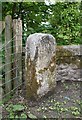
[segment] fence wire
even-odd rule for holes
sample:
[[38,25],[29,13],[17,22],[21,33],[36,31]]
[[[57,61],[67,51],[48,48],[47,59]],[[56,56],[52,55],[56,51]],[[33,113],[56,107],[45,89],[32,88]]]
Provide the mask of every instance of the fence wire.
[[[19,64],[17,64],[18,62],[23,61],[22,55],[23,51],[19,52],[16,51],[17,46],[18,47],[22,47],[18,45],[15,45],[14,42],[15,42],[14,39],[17,35],[18,36],[20,36],[16,34],[13,38],[6,43],[5,41],[4,45],[3,43],[1,48],[0,46],[0,56],[2,60],[0,62],[1,66],[0,67],[0,79],[1,83],[0,81],[0,88],[1,86],[4,92],[6,90],[4,90],[5,88],[6,87],[3,87],[9,83],[13,82],[14,85],[14,82],[18,83],[14,86],[13,84],[14,87],[8,92],[7,93],[3,93],[3,94],[4,95],[0,96],[0,100],[2,97],[2,99],[9,95],[11,93],[16,90],[22,85],[24,84],[24,82],[20,83],[22,82],[19,83],[20,74],[17,73],[20,67]],[[6,81],[5,76],[10,73],[11,73],[12,75],[11,74],[11,79],[10,79]],[[8,65],[11,65],[11,69],[7,71],[5,71],[5,67],[6,69]],[[4,53],[8,51],[5,50],[8,50],[9,49],[13,52],[11,53],[10,53],[7,55]],[[11,58],[10,62],[7,63],[5,60],[9,58],[7,57]],[[20,61],[20,58],[15,58],[19,55],[17,54],[20,54],[22,59]],[[10,44],[11,44],[11,46],[7,46]],[[25,44],[22,44],[23,47]],[[21,70],[22,73],[22,69]],[[22,65],[21,67],[22,68]]]
[[[4,68],[5,67],[10,64],[17,63],[15,62],[20,61],[20,59],[16,60],[13,60],[10,62],[1,66],[0,69]],[[22,60],[23,60],[23,59],[22,58]]]
[[[0,49],[1,53],[5,47],[12,42],[15,42],[14,39],[16,36],[20,36],[22,35],[17,35],[17,33],[13,38],[6,43],[4,43],[4,44]],[[11,49],[13,47],[18,47],[16,46],[11,46]],[[24,45],[26,44],[21,44]],[[9,48],[10,48],[10,47],[6,47]],[[24,36],[22,36],[22,37],[23,37]]]
[[[6,50],[18,47],[21,47],[18,45],[14,45],[10,47],[5,48],[7,49]],[[3,48],[5,47],[3,47],[1,51],[3,51]],[[26,44],[22,44],[22,46],[24,45]]]
[[8,95],[16,90],[18,89],[16,88],[18,88],[24,84],[25,82],[26,81],[23,82],[16,87],[12,90],[3,96],[1,97],[4,98]]
[[15,35],[13,38],[6,43],[3,43],[5,44],[1,47],[0,51],[4,51],[2,50],[10,43],[14,41],[13,39],[17,36]]

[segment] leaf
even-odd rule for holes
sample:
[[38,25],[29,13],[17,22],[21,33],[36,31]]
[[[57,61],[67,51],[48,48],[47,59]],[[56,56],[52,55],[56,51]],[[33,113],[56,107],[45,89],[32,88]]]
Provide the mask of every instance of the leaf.
[[47,118],[44,114],[43,117],[43,118]]
[[27,115],[24,113],[22,113],[21,116],[21,118],[27,118]]
[[14,113],[11,112],[9,115],[9,118],[14,118]]
[[24,110],[24,106],[22,105],[13,105],[13,111],[20,111]]
[[10,104],[6,109],[8,112],[12,112],[12,110],[13,104]]
[[68,39],[69,37],[65,35],[64,37],[63,35],[64,39]]
[[53,107],[51,106],[48,107],[50,108],[48,109],[53,110]]
[[72,114],[76,116],[80,115],[80,112],[78,111],[72,111]]
[[1,99],[0,104],[0,106],[4,105],[1,103],[3,103]]
[[18,114],[17,116],[16,114],[15,118],[19,118]]
[[58,36],[59,38],[63,38],[64,37],[63,34],[59,34]]
[[36,119],[37,117],[31,113],[28,113],[28,117],[31,118],[32,118]]

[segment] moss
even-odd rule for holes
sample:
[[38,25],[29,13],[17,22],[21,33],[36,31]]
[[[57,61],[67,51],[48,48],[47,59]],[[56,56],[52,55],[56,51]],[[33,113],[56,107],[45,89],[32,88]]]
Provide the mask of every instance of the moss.
[[67,57],[66,56],[68,57],[69,56],[74,56],[73,52],[70,51],[65,49],[61,46],[57,46],[56,53],[57,58],[58,57],[63,56]]
[[35,63],[36,62],[34,62],[29,59],[29,61],[28,59],[26,64],[27,66],[26,77],[26,81],[27,93],[27,97],[30,99],[34,99],[32,98],[36,99],[37,97],[37,90],[39,87],[39,83],[38,85],[37,80],[35,76],[36,76]]
[[46,66],[45,68],[38,71],[38,73],[42,74],[44,72],[48,69]]

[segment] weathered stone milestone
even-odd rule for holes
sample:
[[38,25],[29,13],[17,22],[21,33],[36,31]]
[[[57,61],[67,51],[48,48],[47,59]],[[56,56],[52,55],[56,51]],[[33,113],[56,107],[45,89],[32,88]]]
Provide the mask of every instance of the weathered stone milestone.
[[28,98],[32,98],[32,97],[36,98],[36,99],[41,97],[43,96],[53,89],[56,85],[56,43],[55,39],[52,35],[48,34],[40,33],[36,33],[31,35],[27,38],[26,46],[25,59],[25,68],[26,82],[27,96]]

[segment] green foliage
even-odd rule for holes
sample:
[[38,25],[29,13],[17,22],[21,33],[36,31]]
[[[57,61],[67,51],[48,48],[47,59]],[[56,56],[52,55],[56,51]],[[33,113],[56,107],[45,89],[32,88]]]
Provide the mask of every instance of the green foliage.
[[26,37],[30,34],[37,32],[49,33],[53,35],[56,39],[58,45],[78,44],[81,44],[80,31],[80,20],[79,20],[81,15],[80,10],[80,3],[78,2],[58,2],[54,5],[47,5],[43,2],[40,3],[36,2],[26,2],[20,3],[22,2],[16,3],[7,3],[5,2],[3,6],[3,19],[4,19],[6,15],[11,14],[13,18],[16,18],[21,17],[21,18],[23,22],[23,43],[25,43],[26,39]]
[[79,15],[80,17],[79,3],[57,3],[55,7],[53,7],[53,10],[52,19],[50,19],[50,21],[53,27],[54,27],[54,31],[53,31],[56,36],[56,37],[58,44],[61,44],[59,45],[64,44],[62,45],[67,44],[75,44],[75,43],[77,44],[81,42],[80,37],[80,28]]
[[9,110],[14,111],[20,111],[24,110],[24,106],[19,104],[13,105],[14,104],[10,104],[6,109],[7,111],[11,111]]
[[27,115],[24,113],[22,113],[21,116],[21,118],[27,118]]
[[[9,113],[9,118],[15,118],[13,119],[18,118],[27,118],[27,116],[23,111],[25,108],[26,107],[20,104],[16,104],[16,105],[11,104],[7,107],[6,108],[6,109]],[[21,113],[22,112],[24,113]],[[20,113],[22,114],[19,114]]]
[[13,105],[13,111],[19,111],[24,110],[24,106],[17,104],[19,105]]
[[71,112],[74,116],[79,116],[80,115],[80,111],[77,107],[73,106],[71,108],[70,106]]

